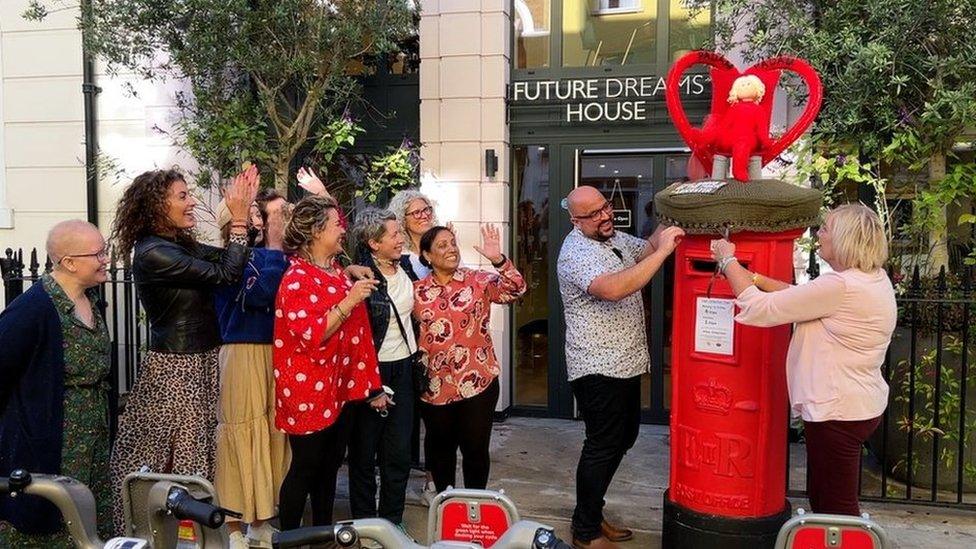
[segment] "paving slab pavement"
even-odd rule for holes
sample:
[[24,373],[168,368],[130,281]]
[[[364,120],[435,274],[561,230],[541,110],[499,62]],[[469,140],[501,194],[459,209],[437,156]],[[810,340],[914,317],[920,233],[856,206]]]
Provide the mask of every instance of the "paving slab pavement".
[[[516,504],[522,517],[552,525],[563,539],[570,540],[569,522],[575,502],[575,468],[584,435],[582,422],[568,420],[517,417],[495,424],[492,442],[492,467],[489,489],[503,489]],[[660,548],[663,493],[668,484],[669,454],[669,439],[667,426],[643,425],[637,443],[624,459],[606,498],[608,518],[634,529],[637,533],[635,540],[621,544],[625,548]],[[976,548],[976,512],[924,506],[870,503],[861,505],[887,532],[893,548]],[[426,538],[427,510],[420,500],[419,492],[423,484],[423,474],[414,471],[408,490],[408,504],[405,521],[408,530],[416,539]],[[348,518],[346,473],[344,468],[340,473],[336,512],[337,518]],[[793,468],[802,469],[803,445],[795,445],[791,450]],[[806,500],[794,498],[792,507],[808,507]]]

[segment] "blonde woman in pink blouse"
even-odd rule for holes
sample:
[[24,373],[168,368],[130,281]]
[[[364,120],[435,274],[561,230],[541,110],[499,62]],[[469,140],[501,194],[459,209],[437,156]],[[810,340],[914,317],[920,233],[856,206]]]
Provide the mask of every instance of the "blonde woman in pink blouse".
[[426,464],[438,492],[456,484],[455,480],[458,449],[463,455],[462,467],[465,488],[484,489],[488,480],[490,465],[489,447],[494,409],[499,395],[498,375],[500,371],[489,329],[491,305],[511,303],[526,291],[526,282],[511,261],[502,254],[498,229],[489,224],[482,229],[482,245],[474,248],[490,262],[497,272],[459,267],[460,253],[453,231],[443,226],[430,228],[420,239],[420,260],[432,270],[428,276],[414,283],[415,298],[413,314],[419,323],[418,347],[422,352],[429,380],[426,391],[421,394],[423,417],[426,429]]
[[747,271],[735,258],[735,245],[725,240],[712,241],[712,253],[735,292],[740,311],[735,320],[743,324],[766,327],[795,322],[795,328],[787,356],[787,378],[792,414],[803,418],[808,458],[808,494],[813,512],[859,516],[858,479],[861,446],[879,424],[888,401],[888,386],[883,378],[881,369],[896,322],[896,306],[893,288],[882,266],[888,257],[887,241],[880,219],[871,209],[861,204],[847,204],[830,211],[818,232],[819,255],[833,270],[803,285],[794,286]]

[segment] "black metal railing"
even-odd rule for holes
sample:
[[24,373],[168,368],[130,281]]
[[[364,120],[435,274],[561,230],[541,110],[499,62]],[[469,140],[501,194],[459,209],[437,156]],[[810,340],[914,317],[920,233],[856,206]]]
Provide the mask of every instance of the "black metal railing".
[[[976,327],[974,319],[976,279],[972,265],[952,274],[942,267],[935,276],[924,276],[916,266],[908,277],[900,273],[889,272],[896,289],[898,316],[897,326],[883,366],[883,374],[889,386],[889,403],[878,429],[865,445],[862,457],[859,494],[862,500],[936,505],[976,509],[976,372],[972,371],[976,362]],[[805,481],[797,476],[800,469],[787,466],[789,495],[801,497],[805,495]],[[819,275],[819,266],[811,254],[809,273],[813,278]],[[804,460],[802,453],[796,452],[791,459]]]

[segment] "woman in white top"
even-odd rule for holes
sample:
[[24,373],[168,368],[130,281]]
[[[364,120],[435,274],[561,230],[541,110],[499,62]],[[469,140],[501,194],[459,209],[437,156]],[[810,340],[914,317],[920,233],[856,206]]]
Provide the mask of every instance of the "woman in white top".
[[794,286],[747,271],[735,258],[735,245],[725,240],[712,241],[713,254],[735,292],[740,311],[735,320],[746,325],[767,326],[796,323],[787,358],[787,381],[793,415],[803,418],[808,458],[808,493],[813,512],[859,516],[858,479],[861,445],[878,426],[888,401],[888,387],[881,370],[896,322],[896,306],[893,288],[883,267],[888,255],[887,240],[878,214],[862,204],[847,204],[829,212],[818,232],[820,256],[833,270],[805,284]]
[[[353,230],[358,246],[358,263],[372,269],[379,285],[367,300],[372,335],[378,358],[381,379],[390,401],[385,411],[379,412],[368,405],[356,405],[349,450],[349,483],[351,512],[354,519],[379,516],[396,524],[402,524],[406,489],[410,468],[410,444],[414,421],[414,357],[417,347],[411,316],[414,303],[413,281],[400,262],[405,242],[398,223],[392,212],[375,208],[368,208],[358,213]],[[376,485],[374,470],[378,460],[380,468],[380,495],[378,509],[376,503]]]
[[[389,203],[388,208],[396,217],[402,235],[404,239],[404,252],[401,258],[401,265],[415,281],[428,277],[431,271],[430,267],[422,264],[419,257],[420,240],[424,233],[438,224],[432,201],[423,193],[415,189],[404,189],[396,194]],[[428,470],[422,496],[425,502],[429,504],[436,492],[431,473]],[[425,437],[424,446],[424,452],[425,458],[432,453]],[[415,436],[419,437],[419,419],[414,424]],[[453,228],[449,222],[446,227]]]

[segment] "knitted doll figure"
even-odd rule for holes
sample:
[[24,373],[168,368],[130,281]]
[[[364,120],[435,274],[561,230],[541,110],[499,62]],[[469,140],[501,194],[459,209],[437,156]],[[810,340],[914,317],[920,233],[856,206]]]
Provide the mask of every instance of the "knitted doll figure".
[[743,182],[749,179],[748,168],[750,156],[760,156],[765,148],[771,147],[772,141],[769,136],[768,124],[764,122],[762,108],[760,104],[765,94],[765,86],[760,78],[752,74],[739,77],[734,81],[728,96],[729,107],[715,126],[703,136],[705,144],[712,147],[716,155],[732,158],[732,176]]

